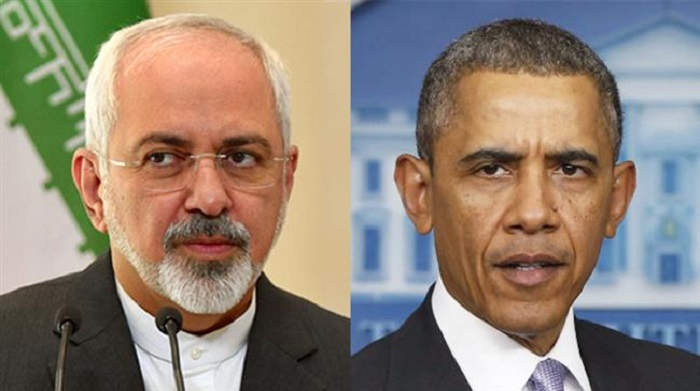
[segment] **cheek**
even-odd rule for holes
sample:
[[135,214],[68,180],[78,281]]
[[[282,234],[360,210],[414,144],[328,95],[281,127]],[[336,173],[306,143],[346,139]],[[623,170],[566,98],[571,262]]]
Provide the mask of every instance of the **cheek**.
[[437,206],[434,221],[436,244],[438,251],[438,258],[447,261],[443,268],[448,269],[463,276],[467,279],[471,279],[479,274],[483,261],[483,257],[487,250],[495,233],[498,229],[499,213],[494,207],[494,201],[488,197],[466,191],[455,192],[454,187],[449,195],[440,195],[436,197],[442,201]]
[[564,200],[564,209],[560,211],[564,219],[569,238],[571,245],[575,251],[578,275],[575,277],[585,280],[597,263],[603,236],[608,208],[607,200],[592,196],[584,196],[582,197],[570,197]]
[[181,208],[182,202],[177,193],[166,195],[162,195],[131,200],[133,207],[128,217],[132,220],[133,227],[132,234],[139,235],[137,240],[141,241],[142,248],[146,249],[146,253],[154,255],[160,258],[164,254],[163,239],[167,230],[171,224],[179,221],[178,217],[178,213]]
[[158,259],[162,258],[164,251],[162,244],[162,240],[167,229],[171,223],[177,221],[179,208],[183,201],[178,193],[148,195],[138,189],[130,188],[126,185],[120,185],[118,194],[110,198],[112,213],[126,234],[129,241],[143,255],[149,259]]
[[259,261],[265,258],[268,252],[275,234],[279,214],[281,205],[281,196],[277,193],[267,196],[245,195],[239,196],[235,206],[230,215],[230,219],[240,221],[249,231],[251,238],[251,248],[253,260]]

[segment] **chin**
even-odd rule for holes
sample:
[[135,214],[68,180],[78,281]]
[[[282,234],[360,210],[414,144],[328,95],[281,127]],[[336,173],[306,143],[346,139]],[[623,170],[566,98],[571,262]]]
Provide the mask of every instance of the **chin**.
[[492,314],[490,324],[500,330],[508,334],[515,335],[524,338],[531,338],[546,332],[554,330],[562,326],[566,317],[568,312],[568,308],[563,309],[558,306],[554,308],[551,306],[543,306],[539,303],[527,303],[526,305],[508,306],[511,308],[505,308],[495,314]]

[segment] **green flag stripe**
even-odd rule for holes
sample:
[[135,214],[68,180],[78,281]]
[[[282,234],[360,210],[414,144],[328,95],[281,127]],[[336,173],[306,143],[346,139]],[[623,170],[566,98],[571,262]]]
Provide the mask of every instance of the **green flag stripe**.
[[0,83],[15,113],[11,128],[22,125],[49,174],[49,179],[45,185],[47,189],[56,189],[67,206],[82,232],[85,239],[80,251],[102,252],[107,246],[107,239],[93,228],[85,214],[79,194],[73,187],[70,167],[73,150],[84,143],[84,91],[88,68],[86,59],[92,60],[100,43],[107,39],[110,32],[149,16],[144,0],[125,0],[110,2],[82,2],[53,0],[0,0]]

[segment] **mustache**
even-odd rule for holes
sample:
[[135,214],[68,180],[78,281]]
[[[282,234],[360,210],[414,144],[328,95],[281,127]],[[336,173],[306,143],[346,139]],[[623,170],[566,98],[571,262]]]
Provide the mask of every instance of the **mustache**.
[[221,237],[248,253],[250,245],[250,236],[249,232],[241,222],[230,220],[228,216],[222,215],[213,218],[200,214],[195,214],[191,219],[173,223],[168,228],[163,239],[163,245],[166,251],[169,251],[179,244],[203,236],[212,237],[216,236]]

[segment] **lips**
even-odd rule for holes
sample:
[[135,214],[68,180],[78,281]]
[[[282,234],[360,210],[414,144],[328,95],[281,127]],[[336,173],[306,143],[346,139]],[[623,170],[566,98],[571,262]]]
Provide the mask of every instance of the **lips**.
[[201,236],[186,238],[175,241],[174,245],[201,245],[205,246],[208,245],[212,246],[223,245],[239,247],[246,247],[247,243],[245,239],[235,237],[231,238],[222,236],[207,236],[203,235]]
[[195,254],[199,257],[205,258],[214,257],[218,258],[222,256],[225,256],[235,251],[240,251],[242,244],[225,238],[219,237],[199,237],[197,238],[188,239],[176,244],[180,247],[191,253]]
[[567,267],[566,263],[549,254],[515,254],[495,264],[494,267],[502,274],[505,279],[514,284],[525,287],[534,287],[545,283],[553,279],[563,270]]

